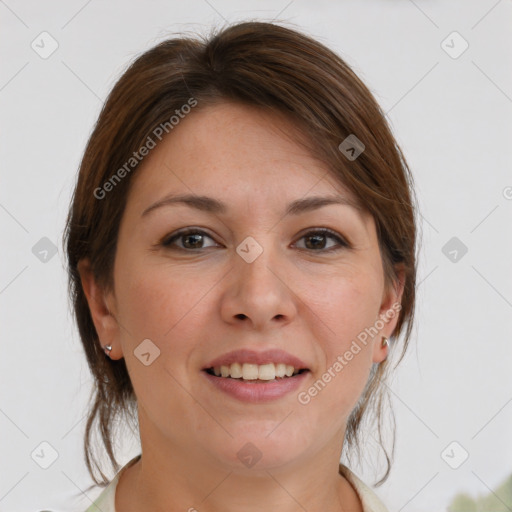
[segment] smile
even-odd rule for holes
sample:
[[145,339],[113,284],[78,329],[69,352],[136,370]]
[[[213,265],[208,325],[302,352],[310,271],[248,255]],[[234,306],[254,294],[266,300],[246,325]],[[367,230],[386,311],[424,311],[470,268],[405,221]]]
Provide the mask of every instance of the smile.
[[[298,389],[311,372],[307,369],[297,370],[292,367],[291,375],[285,375],[291,371],[288,369],[283,376],[276,376],[275,372],[282,373],[282,369],[279,364],[275,365],[271,363],[266,365],[241,365],[242,376],[236,377],[230,375],[232,365],[224,367],[224,372],[225,376],[222,376],[222,367],[216,369],[221,375],[215,375],[215,368],[210,368],[206,369],[201,372],[212,386],[218,391],[239,401],[247,403],[261,403],[279,399]],[[254,378],[255,370],[252,366],[255,366],[259,376],[260,367],[276,366],[274,370],[271,368],[263,368],[263,375],[266,379]],[[245,379],[245,367],[248,366],[249,379]],[[235,365],[235,375],[237,370]]]
[[283,363],[270,363],[261,365],[248,363],[239,363],[235,362],[230,365],[224,365],[212,367],[206,370],[209,374],[224,378],[241,379],[245,381],[272,381],[278,379],[291,377],[307,370],[303,369],[295,369],[292,365],[288,365]]

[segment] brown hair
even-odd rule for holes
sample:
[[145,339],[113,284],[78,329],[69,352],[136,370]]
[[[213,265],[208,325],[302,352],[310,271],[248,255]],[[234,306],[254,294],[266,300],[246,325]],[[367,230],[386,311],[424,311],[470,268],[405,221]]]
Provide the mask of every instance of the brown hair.
[[[68,259],[69,292],[81,339],[94,382],[84,440],[86,463],[93,480],[101,486],[109,483],[92,452],[91,435],[94,422],[98,420],[101,437],[114,470],[120,470],[112,447],[114,420],[122,414],[133,421],[136,409],[136,399],[124,360],[110,360],[102,350],[92,319],[77,267],[80,260],[89,259],[95,280],[106,290],[113,290],[113,270],[118,232],[132,176],[138,165],[132,161],[133,169],[127,169],[126,163],[155,133],[155,127],[167,126],[169,133],[172,128],[170,120],[184,106],[196,100],[198,107],[224,101],[235,101],[283,114],[297,126],[309,142],[308,147],[313,154],[326,163],[343,185],[353,192],[375,221],[387,285],[396,285],[398,276],[394,265],[402,265],[405,282],[401,310],[392,339],[398,344],[399,335],[404,333],[399,363],[406,351],[411,333],[414,313],[416,274],[416,227],[412,180],[409,169],[380,108],[369,90],[342,59],[319,42],[297,31],[273,23],[245,22],[226,27],[205,40],[188,37],[169,39],[150,49],[135,60],[116,83],[105,103],[85,149],[69,211],[63,240]],[[387,461],[386,473],[378,485],[387,479],[392,456],[384,446],[381,430],[385,402],[389,399],[384,381],[390,361],[373,366],[367,385],[348,421],[345,440],[348,447],[359,449],[359,428],[368,411],[373,409],[380,443]],[[338,147],[350,135],[355,135],[366,147],[356,159],[349,159]],[[98,192],[109,180],[113,184],[106,199]],[[103,482],[94,477],[91,460],[100,472]],[[114,175],[121,168],[125,168],[121,178],[113,182]]]

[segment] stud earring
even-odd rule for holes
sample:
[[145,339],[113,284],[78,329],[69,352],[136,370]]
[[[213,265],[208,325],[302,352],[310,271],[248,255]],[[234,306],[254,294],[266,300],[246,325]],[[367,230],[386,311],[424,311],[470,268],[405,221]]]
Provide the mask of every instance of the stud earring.
[[389,347],[389,342],[387,337],[383,336],[382,337],[382,345],[381,343],[382,348],[387,347],[385,346]]
[[108,357],[110,357],[110,353],[112,349],[112,346],[110,345],[105,345],[103,348],[103,349]]

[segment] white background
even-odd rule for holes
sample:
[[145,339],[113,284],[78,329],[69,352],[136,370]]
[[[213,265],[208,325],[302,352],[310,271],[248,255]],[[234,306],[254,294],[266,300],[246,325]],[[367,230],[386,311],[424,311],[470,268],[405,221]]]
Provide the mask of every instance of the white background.
[[[420,252],[417,323],[410,353],[398,370],[392,388],[398,427],[396,459],[389,481],[376,490],[391,511],[418,512],[444,511],[456,492],[465,491],[475,496],[493,491],[512,471],[512,388],[511,381],[512,351],[512,150],[511,125],[512,113],[512,4],[510,0],[453,1],[371,0],[359,1],[295,0],[253,1],[201,0],[179,1],[0,1],[0,115],[2,119],[0,213],[2,233],[0,283],[2,354],[0,361],[0,512],[21,512],[45,510],[83,512],[101,490],[80,494],[91,483],[81,451],[90,376],[67,302],[64,256],[61,247],[62,230],[80,158],[103,101],[119,74],[135,56],[177,31],[190,30],[208,34],[212,26],[247,18],[291,22],[338,52],[365,81],[385,111],[414,174],[421,208],[422,247]],[[58,458],[46,471],[36,464],[30,454],[45,440],[58,451]],[[455,439],[470,455],[459,469],[450,468],[440,454]],[[48,59],[42,59],[30,46],[43,30],[49,32],[60,46]],[[448,55],[440,44],[455,30],[470,44],[457,59]],[[33,245],[46,236],[57,246],[58,253],[44,264],[32,252]],[[444,255],[441,248],[455,235],[468,247],[468,252],[455,263]],[[123,445],[120,460],[123,464],[140,451],[129,439]],[[367,466],[355,470],[367,483],[375,482],[373,471]],[[462,44],[451,36],[453,52]]]

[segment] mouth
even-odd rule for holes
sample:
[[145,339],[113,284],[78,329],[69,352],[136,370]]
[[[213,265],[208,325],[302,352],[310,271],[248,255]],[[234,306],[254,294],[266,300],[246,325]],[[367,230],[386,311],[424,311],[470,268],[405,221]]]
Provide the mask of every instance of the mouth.
[[[256,404],[266,403],[283,398],[305,385],[311,371],[306,368],[295,368],[290,366],[284,370],[280,365],[266,364],[260,366],[251,364],[238,365],[241,369],[235,364],[230,366],[212,367],[204,368],[201,372],[214,389],[241,402]],[[271,366],[277,367],[273,374]]]
[[265,378],[253,377],[247,378],[243,375],[236,376],[226,375],[225,371],[223,376],[217,368],[217,373],[215,372],[216,368],[210,367],[212,368],[205,368],[203,371],[210,375],[219,379],[229,379],[236,380],[240,382],[263,384],[270,382],[277,382],[296,378],[297,376],[310,371],[310,370],[306,368],[302,368],[298,370],[293,370],[293,373],[290,375],[276,375],[273,377],[270,375]]

